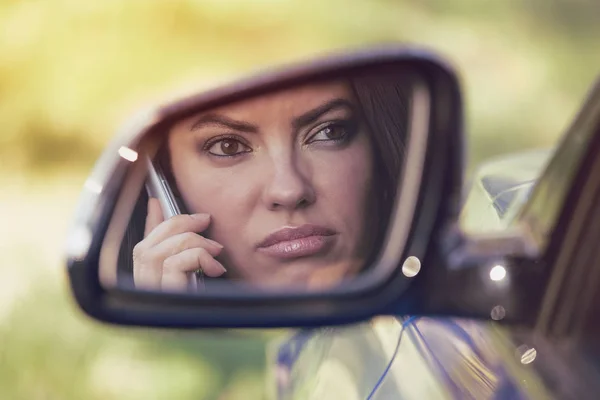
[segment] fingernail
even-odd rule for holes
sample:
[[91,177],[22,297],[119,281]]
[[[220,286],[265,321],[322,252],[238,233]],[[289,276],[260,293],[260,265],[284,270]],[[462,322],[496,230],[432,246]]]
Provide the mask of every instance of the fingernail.
[[224,274],[227,270],[226,269],[219,261],[215,260],[215,261],[220,268],[221,268],[223,272]]
[[219,249],[223,249],[224,247],[224,246],[217,242],[213,240],[206,238],[207,241],[215,246],[221,248]]
[[191,214],[191,217],[200,220],[205,220],[211,217],[209,216],[211,215],[204,213],[198,213],[196,214]]

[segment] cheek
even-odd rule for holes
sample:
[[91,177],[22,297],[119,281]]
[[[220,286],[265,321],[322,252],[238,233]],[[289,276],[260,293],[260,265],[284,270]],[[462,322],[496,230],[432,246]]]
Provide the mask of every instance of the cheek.
[[179,189],[189,213],[207,213],[211,215],[212,221],[209,231],[216,235],[236,227],[238,231],[250,214],[255,201],[256,175],[253,176],[252,172],[243,168],[216,168],[199,161],[184,162],[181,160],[173,162],[173,167]]
[[359,145],[353,146],[341,152],[333,152],[317,159],[315,163],[315,181],[318,192],[334,214],[338,214],[341,218],[357,221],[362,220],[356,217],[365,213],[369,197],[372,192],[373,169],[371,151],[367,143]]

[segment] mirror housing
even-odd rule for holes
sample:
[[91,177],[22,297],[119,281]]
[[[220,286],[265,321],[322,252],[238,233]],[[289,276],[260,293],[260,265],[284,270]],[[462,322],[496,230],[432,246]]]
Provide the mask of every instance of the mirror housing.
[[[98,161],[85,185],[67,241],[67,268],[75,300],[86,314],[103,321],[126,325],[177,327],[281,327],[331,325],[354,322],[380,314],[433,314],[446,312],[439,304],[428,300],[429,292],[440,285],[434,274],[445,265],[444,246],[452,232],[449,228],[457,219],[460,210],[464,155],[464,142],[462,122],[462,102],[458,78],[452,67],[438,56],[424,49],[392,46],[330,55],[302,64],[271,71],[185,99],[142,111],[126,124]],[[103,287],[99,275],[100,253],[119,194],[124,190],[124,182],[138,156],[137,149],[144,135],[196,112],[294,85],[344,74],[348,72],[383,65],[390,65],[412,71],[419,76],[421,89],[427,96],[428,113],[423,133],[415,137],[421,150],[410,155],[421,162],[406,170],[413,181],[412,208],[396,209],[395,217],[411,220],[404,229],[391,232],[387,248],[393,249],[395,239],[402,251],[401,257],[379,259],[384,274],[375,274],[347,285],[316,293],[278,293],[243,291],[230,291],[202,296],[190,296],[178,293],[158,293]],[[420,273],[408,280],[402,272],[402,260],[410,256],[417,257],[423,266]]]

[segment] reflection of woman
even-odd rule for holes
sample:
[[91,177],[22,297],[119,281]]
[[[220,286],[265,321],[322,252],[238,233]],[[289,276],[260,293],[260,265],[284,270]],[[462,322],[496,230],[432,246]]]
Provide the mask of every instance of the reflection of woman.
[[268,94],[205,112],[176,124],[170,131],[166,143],[157,156],[166,167],[174,190],[189,214],[176,216],[164,222],[158,201],[141,196],[129,226],[120,254],[120,272],[134,277],[135,286],[156,289],[186,289],[188,274],[200,268],[209,277],[224,276],[263,286],[297,285],[310,288],[326,287],[356,273],[376,255],[385,233],[400,173],[406,128],[408,87],[389,73],[380,72],[345,80],[319,82]]

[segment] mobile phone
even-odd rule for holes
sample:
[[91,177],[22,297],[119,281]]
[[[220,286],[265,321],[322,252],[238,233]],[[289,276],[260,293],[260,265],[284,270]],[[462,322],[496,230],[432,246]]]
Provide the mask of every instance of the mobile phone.
[[[182,213],[160,163],[152,160],[148,155],[145,159],[148,171],[148,175],[145,186],[149,197],[158,199],[165,220]],[[190,288],[195,289],[204,288],[204,276],[200,267],[197,271],[190,273],[188,279]]]
[[149,197],[155,198],[159,201],[163,214],[165,220],[182,213],[177,203],[174,195],[166,178],[160,163],[154,161],[148,156],[146,156],[146,163],[148,171],[148,177],[146,183],[146,189]]

